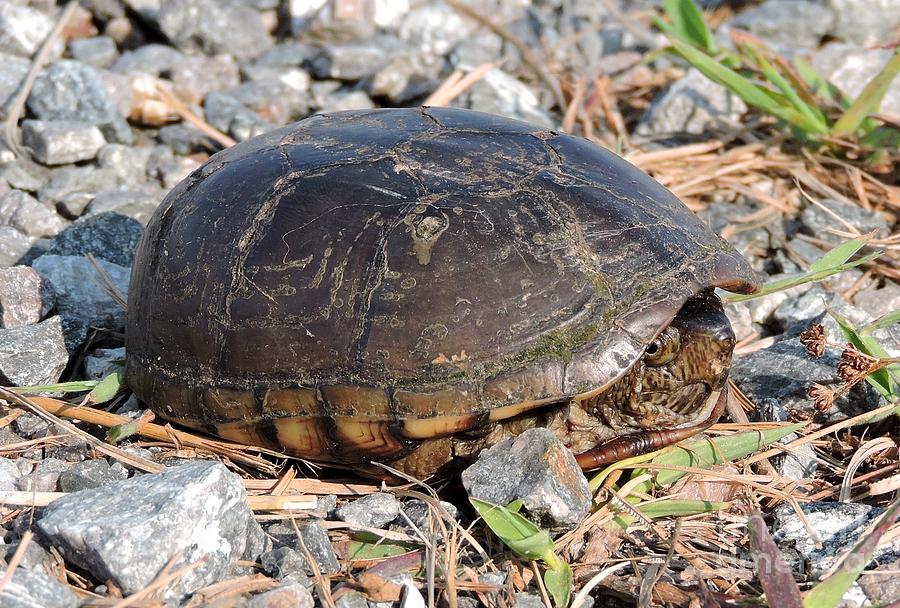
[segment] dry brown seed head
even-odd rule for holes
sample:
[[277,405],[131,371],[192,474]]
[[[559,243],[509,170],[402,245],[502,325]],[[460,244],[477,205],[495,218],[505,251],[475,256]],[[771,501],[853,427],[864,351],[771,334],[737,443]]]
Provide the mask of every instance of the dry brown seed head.
[[877,359],[865,354],[860,351],[852,344],[848,343],[842,352],[841,359],[837,366],[837,371],[842,380],[849,383],[855,383],[870,372],[877,363]]
[[816,383],[812,383],[808,388],[807,393],[808,397],[813,400],[815,409],[818,411],[823,412],[827,410],[832,406],[834,399],[834,392],[826,386]]
[[823,325],[819,324],[814,324],[800,333],[800,341],[804,346],[810,357],[818,358],[824,355],[827,338],[827,331]]

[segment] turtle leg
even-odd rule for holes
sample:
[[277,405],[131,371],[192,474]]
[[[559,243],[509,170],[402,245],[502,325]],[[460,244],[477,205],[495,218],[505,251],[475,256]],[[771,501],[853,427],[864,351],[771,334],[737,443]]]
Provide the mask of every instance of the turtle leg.
[[691,437],[713,425],[724,414],[727,398],[727,386],[721,389],[719,396],[708,417],[698,424],[683,428],[670,430],[651,430],[612,439],[576,456],[576,460],[581,469],[588,470],[595,469],[630,457],[668,446]]

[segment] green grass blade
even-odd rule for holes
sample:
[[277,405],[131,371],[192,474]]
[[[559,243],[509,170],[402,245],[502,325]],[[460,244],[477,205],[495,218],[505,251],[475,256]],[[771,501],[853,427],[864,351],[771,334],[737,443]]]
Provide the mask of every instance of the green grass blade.
[[[858,332],[849,320],[835,311],[829,310],[829,314],[836,320],[846,339],[858,349],[864,353],[876,358],[888,358],[889,355],[881,344],[872,336]],[[888,400],[893,400],[900,397],[896,392],[896,388],[890,374],[887,369],[881,369],[867,376],[866,381]]]
[[843,559],[839,568],[809,591],[803,599],[803,608],[829,608],[838,606],[842,602],[843,596],[860,575],[865,567],[871,560],[881,538],[888,530],[900,514],[900,501],[896,501],[884,514],[869,534],[859,540],[848,554]]
[[664,10],[672,22],[672,28],[680,39],[701,49],[713,56],[719,52],[713,36],[706,24],[701,11],[693,0],[664,0]]
[[845,263],[868,243],[869,237],[865,236],[859,238],[847,240],[831,249],[810,265],[808,270],[811,272],[819,272],[828,270],[841,265]]
[[642,504],[634,505],[643,515],[650,519],[673,516],[677,517],[695,515],[703,513],[710,513],[723,510],[729,507],[731,503],[725,502],[718,502],[697,500],[681,499],[666,499]]
[[900,130],[891,125],[881,125],[867,132],[865,136],[861,138],[860,143],[864,148],[871,149],[887,149],[900,147]]
[[[659,455],[651,461],[655,465],[664,465],[708,469],[715,465],[743,458],[779,440],[803,427],[805,423],[797,423],[760,431],[751,431],[710,439],[703,439],[691,442],[684,446],[677,446]],[[668,486],[687,474],[676,470],[655,469],[653,473],[656,486]],[[634,475],[640,475],[643,471],[637,470]]]
[[541,559],[548,553],[553,553],[554,545],[548,533],[521,515],[502,506],[471,497],[470,502],[488,526],[500,540],[521,557],[532,560]]
[[712,80],[726,87],[739,96],[747,103],[771,115],[781,119],[809,133],[818,133],[819,126],[816,122],[812,121],[792,107],[791,103],[781,94],[775,92],[755,84],[733,70],[721,64],[690,45],[672,37],[669,42],[682,57]]
[[855,133],[869,113],[877,112],[885,95],[889,88],[892,81],[900,72],[900,50],[896,50],[891,59],[877,75],[868,83],[860,94],[833,126],[832,135],[836,137],[846,136]]
[[21,387],[9,387],[6,389],[19,394],[58,393],[73,393],[90,391],[96,387],[99,381],[91,380],[93,381],[78,381],[66,382],[42,385],[37,385]]
[[104,403],[112,399],[119,391],[122,385],[123,377],[121,373],[115,372],[103,378],[91,391],[87,397],[87,401],[95,404]]
[[900,310],[896,310],[888,313],[871,322],[859,330],[860,337],[864,336],[868,336],[880,329],[888,327],[895,324],[900,323]]
[[840,108],[846,109],[850,106],[850,102],[836,86],[831,83],[812,66],[808,61],[801,57],[796,57],[793,63],[797,71],[806,83],[813,94],[834,105]]
[[764,75],[782,92],[793,107],[809,121],[817,127],[813,133],[823,135],[829,133],[829,127],[824,116],[819,109],[811,106],[801,99],[797,91],[753,45],[747,43],[746,48],[751,52]]
[[552,563],[548,563],[548,568],[543,577],[544,583],[549,593],[553,599],[554,605],[559,608],[564,608],[568,606],[570,601],[570,597],[573,587],[573,574],[570,565],[566,562],[558,558]]
[[855,267],[880,257],[881,252],[875,252],[862,258],[833,267],[829,269],[816,272],[809,271],[767,283],[758,292],[751,294],[728,294],[722,298],[723,302],[728,303],[740,302],[766,296],[771,294],[804,284],[820,281],[833,275]]

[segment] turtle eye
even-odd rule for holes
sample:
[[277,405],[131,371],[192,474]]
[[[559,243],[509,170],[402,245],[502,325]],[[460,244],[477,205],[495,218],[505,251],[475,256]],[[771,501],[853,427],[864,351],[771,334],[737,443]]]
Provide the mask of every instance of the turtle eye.
[[678,352],[680,347],[680,338],[678,330],[672,327],[668,327],[645,349],[644,358],[644,364],[655,367],[664,365],[672,361]]

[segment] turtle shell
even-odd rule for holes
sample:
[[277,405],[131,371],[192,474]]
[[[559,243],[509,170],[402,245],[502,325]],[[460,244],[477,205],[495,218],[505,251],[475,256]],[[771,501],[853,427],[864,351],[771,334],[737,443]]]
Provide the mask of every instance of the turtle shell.
[[127,380],[137,395],[166,418],[231,439],[273,447],[313,460],[343,463],[400,457],[419,440],[479,427],[544,404],[599,392],[624,373],[691,296],[716,287],[742,292],[754,291],[758,279],[746,261],[661,185],[619,157],[587,141],[501,117],[459,109],[431,108],[356,111],[319,115],[219,152],[173,189],[152,217],[136,255],[128,303]]

